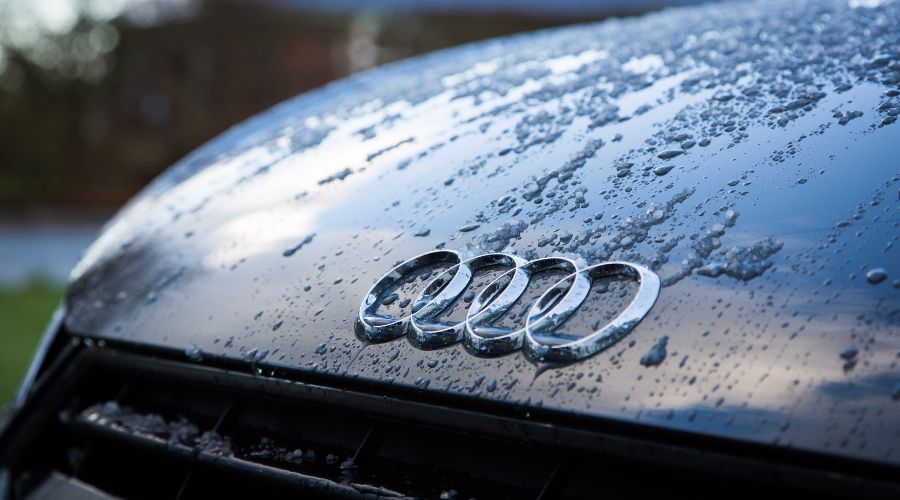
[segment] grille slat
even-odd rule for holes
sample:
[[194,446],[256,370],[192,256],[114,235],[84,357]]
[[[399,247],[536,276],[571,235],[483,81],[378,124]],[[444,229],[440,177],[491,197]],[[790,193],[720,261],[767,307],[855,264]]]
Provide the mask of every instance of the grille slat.
[[[535,422],[513,416],[500,417],[433,404],[388,399],[377,394],[336,390],[301,382],[289,382],[110,351],[90,351],[70,377],[40,404],[57,408],[49,420],[36,419],[33,430],[25,417],[17,417],[23,433],[16,439],[22,452],[12,461],[6,453],[0,467],[12,467],[11,480],[19,498],[39,487],[46,478],[62,474],[111,494],[129,498],[204,498],[210,496],[296,497],[299,491],[308,497],[555,498],[626,498],[687,492],[697,498],[718,497],[722,491],[740,492],[739,496],[758,496],[776,488],[785,491],[806,472],[773,474],[769,467],[764,478],[731,477],[697,471],[690,459],[677,464],[677,458],[690,457],[690,449],[653,440],[629,440],[624,437]],[[702,451],[698,455],[718,464],[743,459]],[[818,497],[846,494],[849,482]],[[685,467],[660,465],[662,459]],[[732,466],[723,470],[752,473]]]
[[[186,479],[178,482],[178,489],[167,488],[148,496],[157,498],[164,497],[175,498],[189,485],[190,466],[198,466],[257,479],[264,479],[264,483],[271,483],[285,487],[285,492],[295,487],[322,496],[342,498],[356,495],[359,491],[352,487],[278,468],[229,456],[207,452],[144,435],[139,435],[93,422],[80,420],[72,426],[76,432],[94,439],[103,440],[112,443],[119,449],[133,450],[139,453],[157,454],[164,458],[176,461],[183,465],[178,470],[185,473],[173,475],[176,479],[182,476]],[[94,484],[107,482],[107,478],[92,478]]]

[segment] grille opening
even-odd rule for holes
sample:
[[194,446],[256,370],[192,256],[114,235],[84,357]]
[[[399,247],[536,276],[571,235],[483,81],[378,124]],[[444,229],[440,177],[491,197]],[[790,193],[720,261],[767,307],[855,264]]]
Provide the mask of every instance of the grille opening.
[[254,461],[337,481],[343,478],[342,464],[353,457],[373,423],[371,420],[308,405],[281,405],[269,400],[243,402],[235,412],[236,416],[223,430],[223,434],[230,435],[242,455]]
[[192,376],[197,368],[182,364],[176,371],[133,369],[125,363],[92,363],[80,374],[71,391],[62,394],[57,407],[13,464],[13,498],[25,498],[52,474],[64,474],[113,495],[129,498],[207,498],[211,495],[283,498],[292,497],[392,497],[400,495],[427,498],[596,498],[633,498],[682,492],[698,498],[716,498],[726,491],[738,497],[753,497],[773,491],[791,493],[784,484],[739,479],[654,465],[643,461],[611,456],[599,449],[591,453],[571,449],[565,442],[533,445],[514,423],[503,435],[427,424],[428,414],[408,418],[401,412],[391,417],[320,398],[292,397],[290,392],[267,391],[272,388],[251,378],[232,384],[226,371],[209,378]]
[[159,415],[168,421],[184,418],[201,428],[213,428],[233,400],[225,394],[202,390],[202,388],[189,385],[159,384],[152,381],[132,378],[122,380],[120,391],[114,399],[123,406],[130,407],[141,413]]
[[383,443],[378,449],[376,455],[385,463],[396,463],[411,471],[419,467],[433,474],[446,474],[445,480],[452,485],[455,476],[468,478],[473,482],[483,481],[496,487],[488,497],[507,495],[514,491],[531,498],[539,493],[558,459],[554,453],[470,435],[437,431],[433,429],[408,426],[393,426],[387,430]]
[[146,452],[136,453],[130,445],[100,440],[93,440],[86,449],[86,459],[76,476],[79,480],[97,487],[103,491],[119,497],[148,499],[157,498],[175,498],[189,471],[188,466],[180,462],[165,459],[162,455]]
[[297,491],[287,486],[255,481],[248,481],[246,477],[240,475],[224,474],[217,470],[198,468],[193,471],[184,485],[180,498],[268,498],[298,498]]
[[[17,496],[24,497],[54,470],[114,495],[129,498],[197,498],[218,492],[230,495],[243,491],[258,497],[263,492],[277,496],[295,495],[298,488],[316,494],[340,496],[371,495],[391,496],[396,493],[433,499],[445,494],[487,497],[536,498],[555,464],[556,455],[541,452],[528,446],[353,412],[215,389],[183,379],[177,383],[128,376],[106,369],[89,371],[21,460],[17,473]],[[210,451],[198,444],[207,432],[213,432],[228,445]],[[333,491],[315,481],[322,480],[351,488]],[[272,477],[272,470],[287,472],[284,476]],[[303,477],[315,479],[304,485]]]

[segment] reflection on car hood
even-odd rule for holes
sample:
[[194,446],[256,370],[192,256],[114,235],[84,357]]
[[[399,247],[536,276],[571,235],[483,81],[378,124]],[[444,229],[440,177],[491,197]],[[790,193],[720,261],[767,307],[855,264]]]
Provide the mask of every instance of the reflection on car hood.
[[[179,162],[121,211],[73,271],[66,325],[70,332],[181,350],[196,363],[219,357],[436,391],[900,464],[900,230],[900,143],[895,119],[900,111],[900,5],[852,0],[708,5],[619,21],[540,32],[445,51],[377,69],[298,97],[234,128]],[[419,350],[403,339],[365,346],[354,334],[353,322],[366,289],[396,263],[437,247],[475,254],[501,250],[526,259],[562,254],[589,263],[619,259],[653,268],[664,284],[653,309],[625,340],[589,359],[541,372],[520,354],[491,358],[474,357],[458,345],[432,351]]]

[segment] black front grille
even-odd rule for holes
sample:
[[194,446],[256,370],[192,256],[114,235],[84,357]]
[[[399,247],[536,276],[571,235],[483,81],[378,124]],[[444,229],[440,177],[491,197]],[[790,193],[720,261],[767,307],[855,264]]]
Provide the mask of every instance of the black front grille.
[[[113,495],[131,498],[205,498],[211,495],[258,497],[373,497],[476,498],[627,498],[688,493],[694,497],[742,497],[807,486],[804,477],[812,473],[796,467],[781,473],[739,457],[721,461],[722,454],[699,449],[679,466],[679,456],[687,456],[683,446],[649,441],[615,439],[588,429],[566,434],[564,427],[478,413],[473,411],[299,382],[293,382],[96,349],[80,355],[31,409],[18,414],[14,436],[5,436],[2,465],[10,469],[13,498],[25,498],[48,477],[64,475]],[[849,482],[843,477],[845,490],[829,488],[825,493],[861,492],[879,482]],[[822,486],[822,481],[808,481],[808,486]]]

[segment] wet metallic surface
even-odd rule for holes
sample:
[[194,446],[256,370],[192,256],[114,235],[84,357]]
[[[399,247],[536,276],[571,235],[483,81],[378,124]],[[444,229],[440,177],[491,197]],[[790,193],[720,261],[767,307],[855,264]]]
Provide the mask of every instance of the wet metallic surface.
[[[145,190],[114,219],[73,272],[66,325],[70,332],[186,350],[195,361],[223,356],[267,367],[279,366],[677,429],[900,465],[900,159],[900,91],[900,6],[897,2],[811,1],[710,5],[626,20],[537,33],[447,51],[374,70],[291,100],[237,127],[191,154]],[[460,251],[464,257],[501,251],[527,259],[564,254],[586,265],[615,259],[642,264],[659,274],[663,287],[649,315],[617,345],[583,361],[541,372],[522,356],[473,357],[459,344],[426,352],[404,340],[366,345],[353,332],[361,297],[394,264],[436,248]]]

